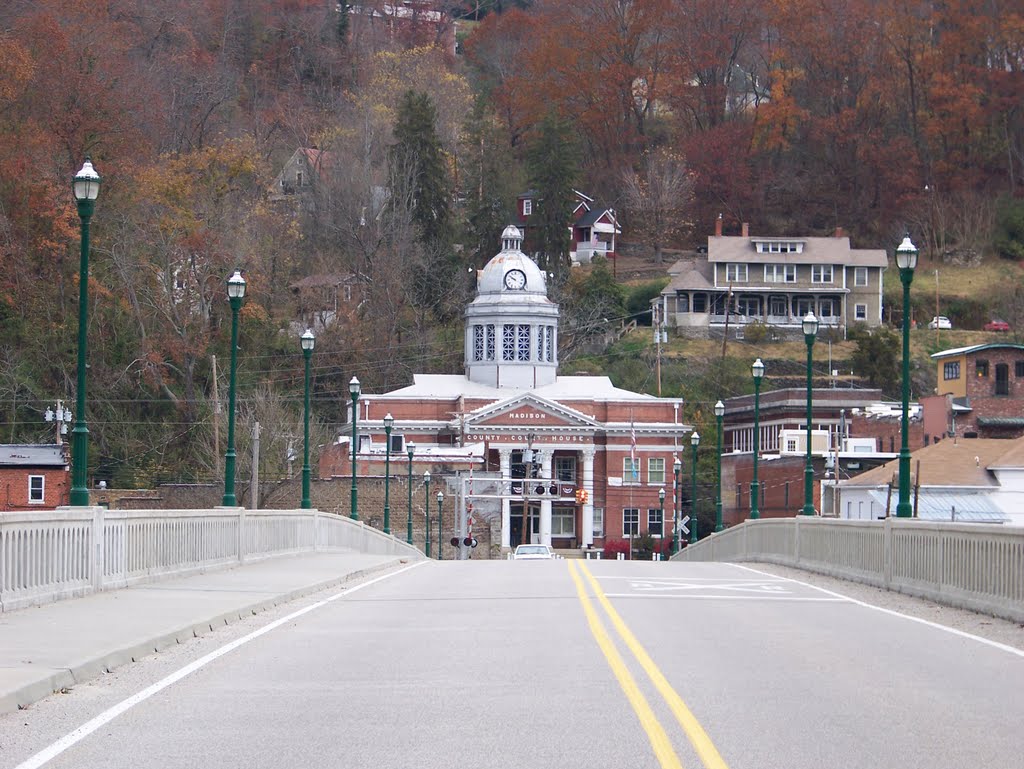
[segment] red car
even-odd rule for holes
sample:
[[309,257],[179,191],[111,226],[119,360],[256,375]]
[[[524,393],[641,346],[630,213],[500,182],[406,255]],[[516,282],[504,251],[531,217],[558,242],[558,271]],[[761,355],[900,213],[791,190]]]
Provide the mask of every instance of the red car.
[[1005,321],[1000,319],[993,319],[987,323],[983,327],[985,331],[994,332],[1009,332],[1010,328],[1009,324]]

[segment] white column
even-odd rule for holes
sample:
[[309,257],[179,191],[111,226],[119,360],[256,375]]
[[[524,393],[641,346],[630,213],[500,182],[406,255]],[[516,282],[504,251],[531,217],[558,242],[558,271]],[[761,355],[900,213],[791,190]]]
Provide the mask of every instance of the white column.
[[[504,497],[501,501],[501,547],[506,549],[510,548],[510,498]],[[500,468],[501,478],[507,481],[511,476],[511,449],[499,449],[500,463]],[[507,490],[508,484],[502,484]]]
[[587,502],[583,505],[582,514],[582,535],[579,539],[584,547],[593,546],[594,510],[594,463],[595,449],[587,448],[582,450],[583,458],[583,489],[587,494]]
[[[540,537],[541,543],[550,546],[552,543],[551,528],[552,518],[552,503],[550,498],[543,497],[540,506]],[[552,479],[552,464],[553,452],[549,450],[540,451],[541,463],[541,477],[544,479]]]

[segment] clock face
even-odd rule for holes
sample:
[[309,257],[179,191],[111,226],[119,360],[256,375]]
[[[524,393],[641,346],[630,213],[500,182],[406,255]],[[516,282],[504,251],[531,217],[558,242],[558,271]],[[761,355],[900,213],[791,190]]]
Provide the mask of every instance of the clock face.
[[505,274],[504,281],[506,288],[513,290],[520,290],[524,288],[526,284],[526,277],[525,273],[517,269],[512,269]]

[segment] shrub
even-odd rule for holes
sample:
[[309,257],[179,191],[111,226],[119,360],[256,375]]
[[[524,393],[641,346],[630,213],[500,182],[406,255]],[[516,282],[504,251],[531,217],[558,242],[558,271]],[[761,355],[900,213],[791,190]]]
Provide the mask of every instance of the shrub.
[[616,540],[610,540],[605,543],[603,550],[603,557],[613,559],[617,558],[618,554],[626,554],[629,550],[629,544],[626,540],[618,539]]

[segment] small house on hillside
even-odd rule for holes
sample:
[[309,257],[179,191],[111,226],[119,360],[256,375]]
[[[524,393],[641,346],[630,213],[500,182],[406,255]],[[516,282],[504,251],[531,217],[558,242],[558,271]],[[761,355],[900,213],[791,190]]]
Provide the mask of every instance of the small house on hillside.
[[0,511],[52,510],[69,502],[70,480],[69,461],[63,444],[7,444],[0,447]]
[[[573,190],[573,208],[570,220],[567,224],[570,231],[570,258],[573,264],[588,264],[596,257],[615,259],[616,237],[621,231],[614,210],[596,203],[593,198],[577,190]],[[529,232],[538,208],[542,203],[536,190],[530,190],[518,196],[517,205],[517,224],[529,239]]]
[[777,336],[794,336],[800,334],[802,318],[812,311],[819,320],[821,332],[833,327],[844,334],[850,325],[880,326],[882,319],[882,278],[889,261],[884,249],[853,249],[847,236],[838,228],[833,237],[787,236],[751,236],[745,223],[739,236],[723,236],[721,218],[717,221],[715,235],[708,238],[707,254],[674,264],[669,270],[671,280],[659,295],[660,315],[667,324],[693,336],[719,336],[729,332],[742,339],[747,325],[757,323],[770,327]]

